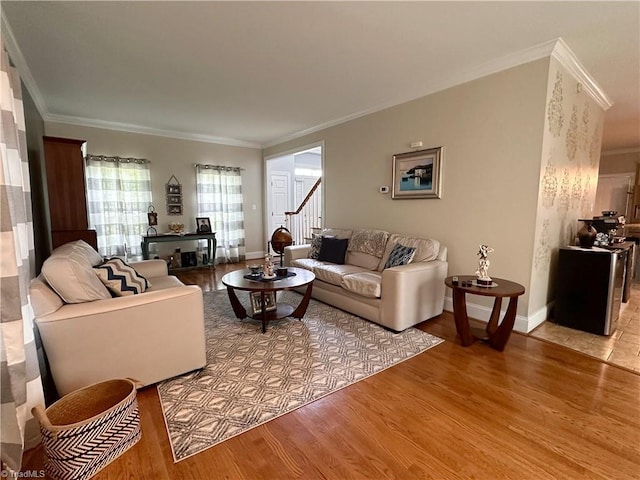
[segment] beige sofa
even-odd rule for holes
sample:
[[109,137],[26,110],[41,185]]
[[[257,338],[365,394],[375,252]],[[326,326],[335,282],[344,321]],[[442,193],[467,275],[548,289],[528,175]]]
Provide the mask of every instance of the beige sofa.
[[59,394],[63,395],[87,385],[108,379],[130,377],[146,385],[203,367],[206,361],[202,290],[197,286],[186,286],[175,277],[168,275],[166,262],[159,260],[148,260],[129,264],[150,282],[149,288],[143,293],[113,298],[92,267],[102,263],[100,255],[83,241],[75,241],[57,248],[43,264],[41,276],[31,282],[30,295],[36,322],[51,369],[53,379]]
[[[379,230],[365,229],[354,230],[324,229],[320,235],[349,240],[344,264],[337,264],[309,257],[311,245],[295,245],[286,247],[284,257],[286,265],[308,269],[316,275],[311,296],[316,299],[379,324],[395,331],[400,331],[443,313],[445,290],[444,280],[448,272],[447,249],[436,240],[410,237]],[[396,244],[414,249],[412,258],[408,264],[384,268]]]

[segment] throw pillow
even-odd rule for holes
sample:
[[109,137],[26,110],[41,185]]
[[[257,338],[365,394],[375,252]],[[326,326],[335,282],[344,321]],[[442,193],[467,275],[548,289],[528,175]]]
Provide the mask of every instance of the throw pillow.
[[312,239],[310,249],[308,253],[308,258],[315,259],[317,259],[319,254],[322,241],[322,236],[317,234],[312,234]]
[[312,240],[310,249],[308,253],[308,258],[314,259],[318,259],[321,246],[323,238],[335,238],[334,236],[328,235],[324,236],[319,234],[312,234]]
[[114,296],[125,296],[143,293],[148,288],[151,286],[147,279],[141,275],[132,267],[127,264],[119,258],[111,258],[101,265],[93,267],[97,275],[104,284]]
[[383,269],[404,265],[410,263],[414,256],[416,248],[412,247],[408,247],[404,246],[399,243],[396,243],[389,255]]
[[348,245],[348,239],[340,239],[327,237],[323,237],[320,250],[318,257],[318,260],[338,264],[344,264],[345,257]]

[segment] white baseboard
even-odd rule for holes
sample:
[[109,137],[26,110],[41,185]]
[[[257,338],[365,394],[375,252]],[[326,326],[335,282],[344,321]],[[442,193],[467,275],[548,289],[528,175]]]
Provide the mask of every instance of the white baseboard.
[[[540,309],[530,316],[516,315],[514,330],[521,333],[529,333],[547,319],[551,304],[549,304]],[[492,308],[468,302],[466,303],[468,317],[487,323],[490,317]],[[445,296],[444,309],[453,312],[453,301],[451,296]],[[506,311],[506,307],[509,301],[505,301],[505,310],[501,310],[501,315],[500,319],[502,319]]]
[[247,260],[264,259],[265,253],[266,252],[260,251],[256,252],[245,252],[246,261]]

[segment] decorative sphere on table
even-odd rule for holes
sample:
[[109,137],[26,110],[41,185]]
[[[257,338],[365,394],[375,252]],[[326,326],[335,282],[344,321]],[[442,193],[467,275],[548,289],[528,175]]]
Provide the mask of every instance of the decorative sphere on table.
[[293,242],[292,237],[288,229],[282,226],[273,232],[271,239],[271,245],[274,251],[279,254],[283,254],[286,246],[290,246]]
[[271,237],[270,243],[275,253],[281,255],[280,264],[282,267],[282,256],[286,247],[292,245],[293,243],[292,237],[288,229],[283,226],[281,226],[274,231]]

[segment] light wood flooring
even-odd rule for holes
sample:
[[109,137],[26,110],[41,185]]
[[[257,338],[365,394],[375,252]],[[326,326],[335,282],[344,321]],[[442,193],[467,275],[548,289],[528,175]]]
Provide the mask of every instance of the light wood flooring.
[[636,280],[632,285],[630,298],[627,302],[622,304],[617,329],[609,336],[597,335],[563,326],[547,321],[530,333],[531,336],[563,345],[567,347],[595,357],[610,363],[631,369],[636,372],[640,373],[640,280]]
[[[456,338],[452,314],[447,313],[421,324],[420,328],[447,340],[429,351],[180,462],[174,465],[156,387],[143,388],[138,394],[143,435],[140,442],[95,476],[95,480],[118,479],[156,480],[207,479],[582,479],[617,480],[640,479],[640,375],[553,343],[514,333],[502,354],[479,342],[465,349]],[[210,270],[187,271],[178,274],[183,281],[201,285],[205,291],[221,288],[220,279],[225,271],[243,266],[238,265]],[[25,453],[25,470],[41,470],[44,456],[39,448]]]

